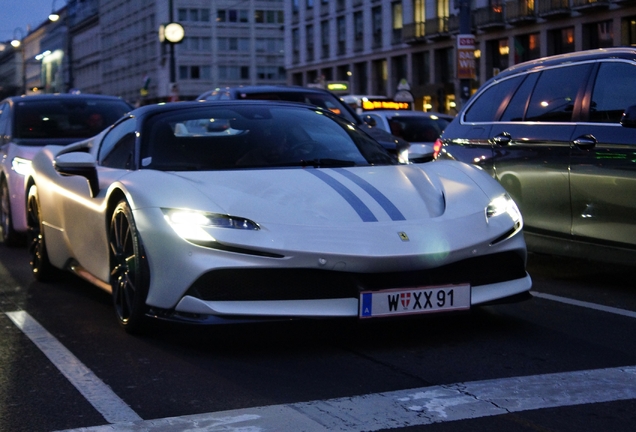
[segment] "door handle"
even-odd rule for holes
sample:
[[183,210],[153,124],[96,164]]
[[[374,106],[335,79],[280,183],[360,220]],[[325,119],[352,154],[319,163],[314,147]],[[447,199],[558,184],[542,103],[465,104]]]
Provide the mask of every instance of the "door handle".
[[503,132],[493,137],[492,140],[495,144],[502,146],[506,146],[510,144],[511,140],[511,134],[507,132]]
[[597,143],[597,142],[596,138],[592,135],[590,134],[586,134],[588,135],[583,135],[578,137],[573,140],[573,145],[579,149],[584,150],[594,148]]

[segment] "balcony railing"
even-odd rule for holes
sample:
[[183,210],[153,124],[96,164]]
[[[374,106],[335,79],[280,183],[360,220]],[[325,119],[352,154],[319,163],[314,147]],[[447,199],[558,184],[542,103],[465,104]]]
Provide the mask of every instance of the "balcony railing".
[[416,22],[414,23],[404,24],[403,29],[403,37],[405,42],[410,43],[425,42],[425,22]]
[[572,9],[579,11],[590,11],[600,9],[604,9],[608,8],[610,4],[610,0],[572,0]]
[[538,16],[543,17],[553,17],[567,15],[571,13],[570,0],[541,0],[538,4]]
[[474,19],[474,23],[476,27],[480,29],[491,28],[497,28],[505,26],[504,16],[503,12],[503,8],[501,5],[499,8],[495,9],[491,7],[483,8],[479,8],[475,10],[473,15]]
[[535,0],[513,0],[505,3],[505,8],[504,10],[506,22],[514,24],[514,23],[525,22],[532,22],[536,21]]
[[430,38],[441,37],[449,35],[448,21],[448,17],[437,17],[432,19],[427,19],[425,23],[425,35]]

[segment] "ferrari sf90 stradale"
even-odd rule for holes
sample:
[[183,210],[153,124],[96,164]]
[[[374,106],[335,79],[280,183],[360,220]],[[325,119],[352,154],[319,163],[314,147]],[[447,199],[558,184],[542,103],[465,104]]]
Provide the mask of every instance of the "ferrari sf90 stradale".
[[137,108],[99,136],[68,146],[47,146],[34,157],[27,183],[30,251],[34,276],[40,280],[49,279],[62,269],[71,271],[112,293],[117,319],[126,330],[135,331],[151,317],[200,323],[239,319],[352,317],[366,319],[469,309],[475,305],[529,297],[531,280],[525,269],[526,248],[522,233],[522,219],[515,203],[496,181],[476,167],[453,161],[404,165],[357,126],[327,110],[301,104],[254,101],[227,101],[219,102],[186,102]]

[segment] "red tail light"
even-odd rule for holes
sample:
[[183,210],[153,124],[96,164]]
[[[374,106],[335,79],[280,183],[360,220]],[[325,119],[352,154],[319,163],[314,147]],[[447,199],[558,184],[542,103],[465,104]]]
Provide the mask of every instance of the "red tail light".
[[433,148],[433,159],[437,159],[438,156],[441,151],[443,145],[443,141],[439,138],[435,141]]

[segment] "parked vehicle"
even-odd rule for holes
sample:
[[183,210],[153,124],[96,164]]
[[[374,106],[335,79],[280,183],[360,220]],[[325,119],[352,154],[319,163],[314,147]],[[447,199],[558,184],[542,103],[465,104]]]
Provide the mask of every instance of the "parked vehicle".
[[24,175],[28,170],[32,156],[46,144],[67,144],[96,135],[132,109],[130,105],[118,98],[109,96],[82,94],[48,94],[10,97],[0,102],[0,228],[5,245],[14,246],[22,242],[27,229],[25,210],[26,200],[24,182]]
[[503,185],[520,207],[525,223],[525,234],[529,250],[636,265],[636,122],[636,48],[607,48],[573,53],[540,59],[516,65],[504,71],[483,85],[453,122],[447,127],[437,145],[439,159],[453,159],[477,165],[494,177]]
[[27,183],[30,250],[33,275],[39,280],[51,279],[61,268],[73,272],[112,293],[117,320],[128,331],[138,331],[149,317],[197,323],[212,323],[224,320],[352,317],[362,319],[465,310],[489,302],[528,299],[531,280],[525,270],[526,254],[520,213],[500,184],[476,168],[453,160],[420,165],[401,164],[365,132],[331,111],[303,104],[250,101],[218,101],[151,105],[139,108],[96,137],[68,146],[47,146],[34,157]]
[[365,112],[363,117],[367,123],[374,125],[385,130],[393,135],[408,141],[410,145],[408,158],[410,162],[416,163],[428,162],[433,160],[435,142],[441,135],[446,126],[452,121],[454,117],[449,115],[433,112],[427,112],[411,110],[375,110]]

